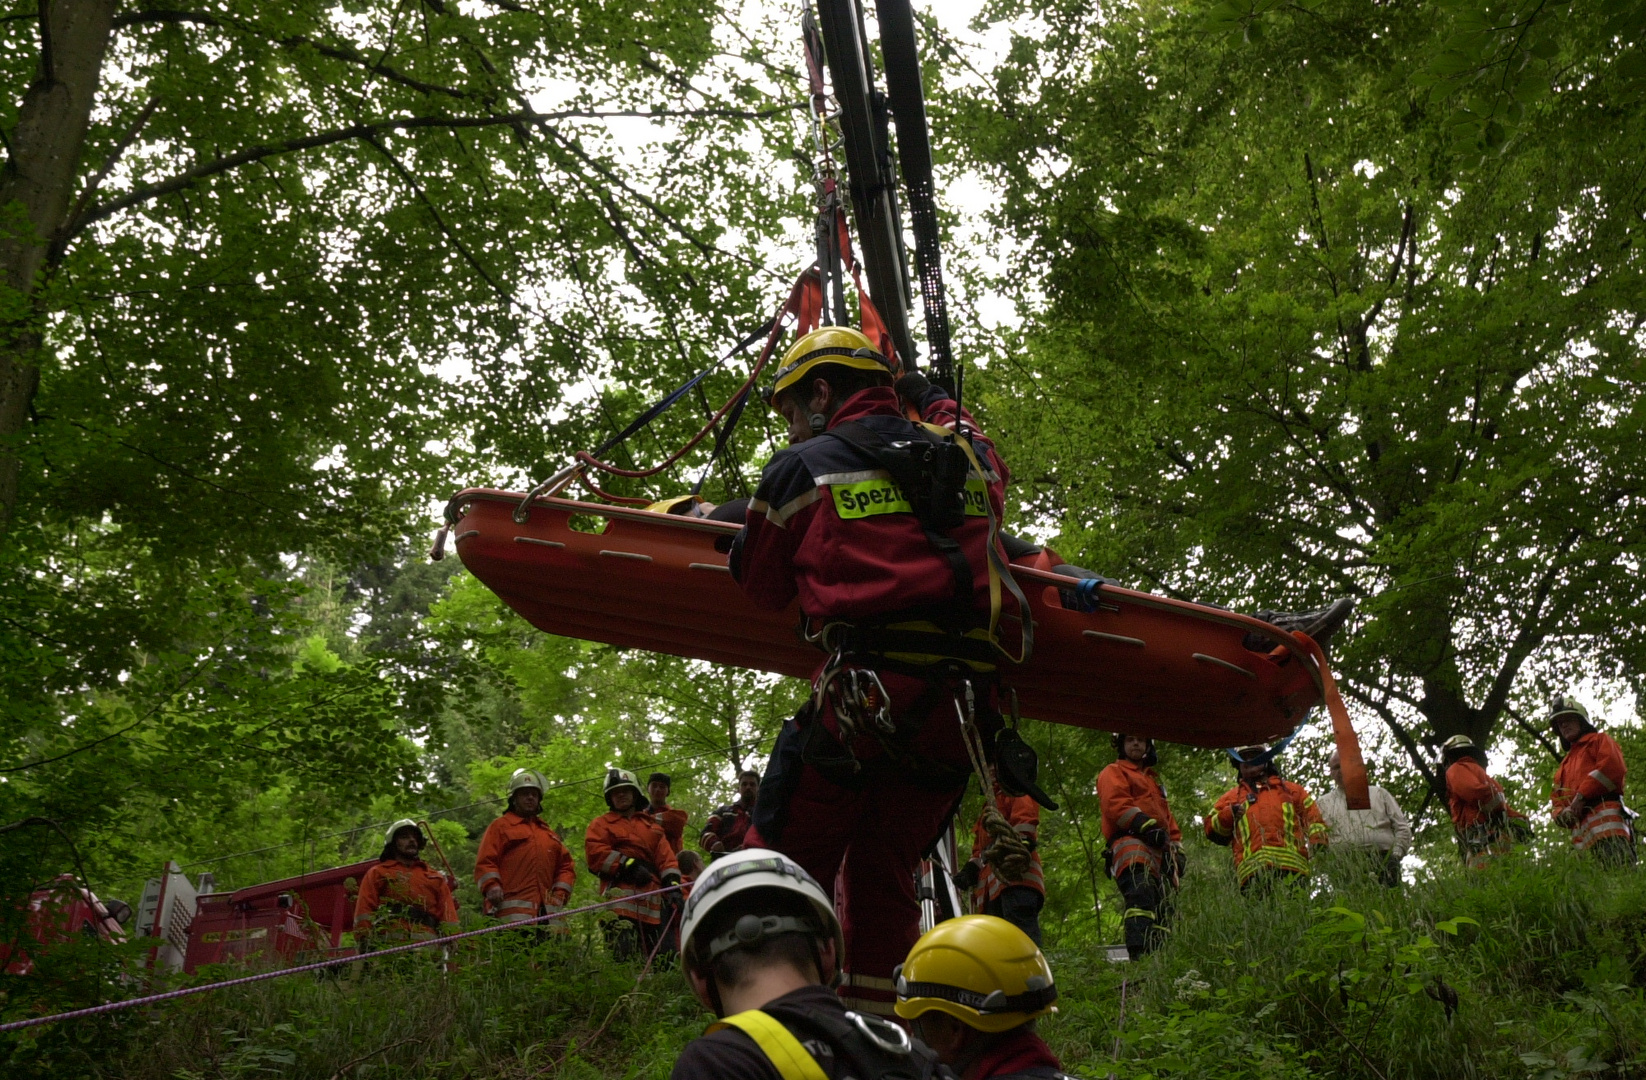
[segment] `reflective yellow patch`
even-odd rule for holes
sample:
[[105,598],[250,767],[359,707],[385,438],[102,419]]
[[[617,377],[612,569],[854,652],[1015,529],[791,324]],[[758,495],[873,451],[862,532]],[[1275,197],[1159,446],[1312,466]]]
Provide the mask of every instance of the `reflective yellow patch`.
[[[830,485],[838,517],[845,520],[890,513],[913,513],[913,508],[897,485],[890,478],[876,478],[855,483]],[[987,492],[984,481],[979,478],[968,479],[966,486],[966,516],[984,517],[988,515]]]

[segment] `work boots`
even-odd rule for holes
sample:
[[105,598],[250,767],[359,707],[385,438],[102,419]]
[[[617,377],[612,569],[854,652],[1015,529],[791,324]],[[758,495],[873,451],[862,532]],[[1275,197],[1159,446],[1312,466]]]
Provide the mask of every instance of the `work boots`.
[[[1341,598],[1325,607],[1309,611],[1292,613],[1268,611],[1256,612],[1253,617],[1290,632],[1302,631],[1325,650],[1336,631],[1342,627],[1354,610],[1354,599]],[[1247,634],[1244,644],[1246,648],[1261,651],[1271,647],[1270,640],[1258,632]]]

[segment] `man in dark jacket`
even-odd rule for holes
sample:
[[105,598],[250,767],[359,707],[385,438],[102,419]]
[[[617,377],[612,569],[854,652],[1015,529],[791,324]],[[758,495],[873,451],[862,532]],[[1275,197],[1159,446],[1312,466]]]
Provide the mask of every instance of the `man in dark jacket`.
[[716,860],[704,872],[686,905],[681,944],[683,969],[697,998],[719,1018],[704,1036],[687,1045],[671,1073],[671,1080],[784,1080],[796,1076],[840,1080],[923,1080],[936,1074],[935,1056],[894,1024],[875,1017],[854,1016],[830,989],[842,951],[841,931],[831,898],[795,862],[771,850],[749,849]]

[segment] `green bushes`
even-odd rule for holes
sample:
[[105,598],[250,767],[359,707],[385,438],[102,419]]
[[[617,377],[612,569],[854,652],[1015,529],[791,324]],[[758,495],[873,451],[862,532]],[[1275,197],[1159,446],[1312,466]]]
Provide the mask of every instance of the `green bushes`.
[[[1312,890],[1243,898],[1222,869],[1201,865],[1185,885],[1169,945],[1148,962],[1095,972],[1076,957],[1053,957],[1065,994],[1078,997],[1046,1031],[1076,1071],[1140,1078],[1210,1077],[1537,1078],[1646,1075],[1646,877],[1634,872],[1606,872],[1562,850],[1536,862],[1522,855],[1502,860],[1480,875],[1466,875],[1451,866],[1403,890],[1385,891],[1366,876],[1314,881]],[[1129,1002],[1124,1024],[1115,1024],[1118,984],[1125,978]]]

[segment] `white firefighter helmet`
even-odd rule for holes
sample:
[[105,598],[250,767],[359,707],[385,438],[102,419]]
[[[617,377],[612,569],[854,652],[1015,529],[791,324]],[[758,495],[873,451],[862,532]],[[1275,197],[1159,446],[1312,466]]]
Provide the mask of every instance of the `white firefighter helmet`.
[[[689,965],[701,968],[729,949],[754,943],[764,937],[799,931],[834,940],[838,957],[844,954],[843,933],[832,902],[815,879],[790,858],[775,851],[757,848],[738,851],[712,862],[696,880],[684,908],[679,949]],[[774,889],[804,898],[815,912],[815,922],[790,916],[745,914],[734,926],[712,940],[697,940],[714,909],[735,895],[755,889]]]
[[611,796],[615,790],[626,787],[633,789],[635,798],[635,809],[641,809],[646,796],[635,774],[627,770],[614,768],[609,770],[604,783],[603,794],[608,805],[611,806]]
[[1576,716],[1586,728],[1593,729],[1594,725],[1588,710],[1578,699],[1568,693],[1557,695],[1551,700],[1551,725],[1556,724],[1564,716]]
[[519,769],[511,776],[507,790],[510,797],[520,789],[532,788],[538,790],[540,794],[547,789],[547,785],[543,776],[535,771],[527,769]]
[[385,833],[385,844],[392,844],[400,831],[407,828],[413,829],[417,834],[420,848],[426,845],[427,839],[417,821],[407,818],[398,820],[389,826]]

